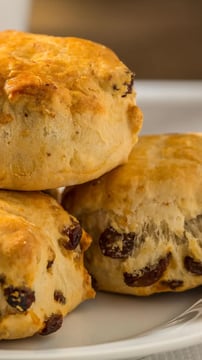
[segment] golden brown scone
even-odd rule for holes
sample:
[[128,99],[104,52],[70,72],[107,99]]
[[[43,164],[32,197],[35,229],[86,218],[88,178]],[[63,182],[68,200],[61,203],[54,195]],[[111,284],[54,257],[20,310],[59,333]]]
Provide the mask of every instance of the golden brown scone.
[[63,317],[83,301],[94,296],[94,290],[92,290],[90,277],[83,265],[83,255],[90,243],[91,239],[80,226],[77,220],[68,214],[51,196],[38,192],[14,192],[0,190],[0,339],[12,339],[28,337],[36,333],[47,335],[59,329],[62,325]]
[[174,135],[148,136],[141,137],[127,164],[114,170],[95,181],[76,187],[71,193],[67,193],[63,201],[66,208],[79,218],[83,227],[93,236],[93,243],[86,255],[86,264],[96,281],[97,289],[122,293],[138,295],[149,295],[155,293],[169,291],[182,291],[198,286],[202,284],[202,134],[172,134]]
[[81,183],[98,177],[120,164],[126,162],[129,153],[137,140],[137,136],[142,124],[142,113],[135,104],[135,95],[133,89],[133,74],[119,59],[113,52],[104,46],[85,40],[77,38],[63,38],[12,31],[0,32],[0,151],[1,155],[0,174],[0,188],[19,190],[42,190]]

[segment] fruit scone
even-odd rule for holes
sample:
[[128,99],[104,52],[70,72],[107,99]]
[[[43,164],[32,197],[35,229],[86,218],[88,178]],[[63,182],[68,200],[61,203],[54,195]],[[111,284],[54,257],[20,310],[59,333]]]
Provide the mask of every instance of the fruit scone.
[[121,293],[139,295],[149,295],[154,293],[170,291],[182,291],[202,285],[202,134],[178,134],[141,136],[135,150],[131,153],[128,164],[119,167],[98,179],[87,184],[80,185],[64,195],[63,202],[64,206],[80,220],[82,225],[93,238],[93,242],[86,254],[86,266],[94,278],[97,289]]
[[15,190],[43,190],[82,183],[96,178],[117,166],[127,161],[130,152],[137,141],[138,133],[142,124],[142,113],[136,105],[135,93],[133,86],[134,75],[111,50],[104,46],[88,40],[68,37],[57,37],[13,31],[2,31],[0,35],[0,151],[1,155],[0,172],[0,188]]
[[94,297],[95,293],[91,286],[91,279],[83,264],[83,255],[92,240],[81,227],[78,221],[67,213],[51,196],[38,192],[17,192],[0,190],[0,339],[14,339],[27,337],[36,334],[47,335],[59,329],[62,325],[63,317],[83,301]]

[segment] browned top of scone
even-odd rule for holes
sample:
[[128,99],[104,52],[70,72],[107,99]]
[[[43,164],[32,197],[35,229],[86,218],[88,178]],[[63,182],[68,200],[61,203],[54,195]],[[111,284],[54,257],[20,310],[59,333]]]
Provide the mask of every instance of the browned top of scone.
[[67,37],[58,37],[14,31],[5,31],[0,33],[0,136],[2,140],[0,144],[1,161],[0,170],[0,188],[15,190],[41,190],[78,184],[94,179],[127,160],[129,154],[137,140],[137,136],[142,124],[142,113],[135,103],[135,95],[133,89],[133,73],[120,60],[113,51],[102,45],[83,39]]
[[[103,86],[111,86],[115,94],[119,93],[123,96],[132,91],[133,74],[129,70],[119,59],[114,52],[105,46],[91,41],[78,38],[68,37],[58,37],[20,32],[9,30],[0,33],[0,89],[5,91],[10,99],[22,93],[32,94],[41,91],[47,93],[55,89],[64,88],[79,91],[84,88],[87,83],[87,89],[96,90],[97,79],[101,82]],[[90,106],[90,103],[86,104],[82,106]]]

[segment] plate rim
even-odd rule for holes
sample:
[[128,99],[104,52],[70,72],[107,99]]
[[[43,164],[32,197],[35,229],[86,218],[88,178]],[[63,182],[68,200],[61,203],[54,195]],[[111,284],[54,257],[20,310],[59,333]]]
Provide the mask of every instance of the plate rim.
[[[192,328],[197,322],[201,323],[201,331],[196,331],[190,334],[180,334],[180,336],[167,337],[159,342],[158,337],[154,340],[152,335],[156,332],[155,330],[148,335],[149,342],[142,343],[138,344],[137,339],[141,339],[141,335],[136,337],[117,341],[113,341],[105,343],[92,345],[69,347],[58,348],[47,350],[48,349],[22,350],[4,350],[0,349],[0,359],[5,360],[43,360],[52,360],[73,359],[77,360],[82,359],[82,360],[93,359],[104,359],[114,359],[114,355],[117,359],[123,359],[123,356],[129,359],[133,357],[133,359],[143,356],[146,356],[163,352],[172,351],[199,344],[202,340],[202,319],[201,317],[192,322]],[[175,331],[175,326],[171,328]],[[161,330],[157,330],[161,335]]]

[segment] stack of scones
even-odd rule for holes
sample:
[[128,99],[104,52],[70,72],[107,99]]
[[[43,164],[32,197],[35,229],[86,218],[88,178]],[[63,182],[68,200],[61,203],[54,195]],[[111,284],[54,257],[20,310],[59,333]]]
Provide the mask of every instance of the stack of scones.
[[74,38],[61,38],[11,31],[0,32],[0,151],[1,155],[0,172],[0,293],[0,339],[11,339],[27,337],[37,333],[45,336],[61,328],[63,317],[84,300],[95,297],[95,292],[91,284],[91,277],[84,265],[84,254],[91,244],[91,239],[74,216],[70,215],[55,199],[43,190],[74,186],[95,179],[119,165],[126,162],[129,154],[137,141],[137,135],[142,123],[142,114],[134,102],[133,83],[133,75],[111,50],[90,41]]
[[[142,124],[142,112],[136,105],[133,82],[134,75],[111,50],[102,45],[78,38],[64,38],[13,31],[5,31],[0,33],[0,209],[0,339],[14,339],[27,337],[36,334],[47,335],[61,328],[64,316],[85,300],[95,297],[95,289],[123,294],[144,295],[169,291],[182,291],[202,285],[202,134],[191,134],[155,135],[138,137]],[[60,202],[51,195],[59,188],[65,188]]]

